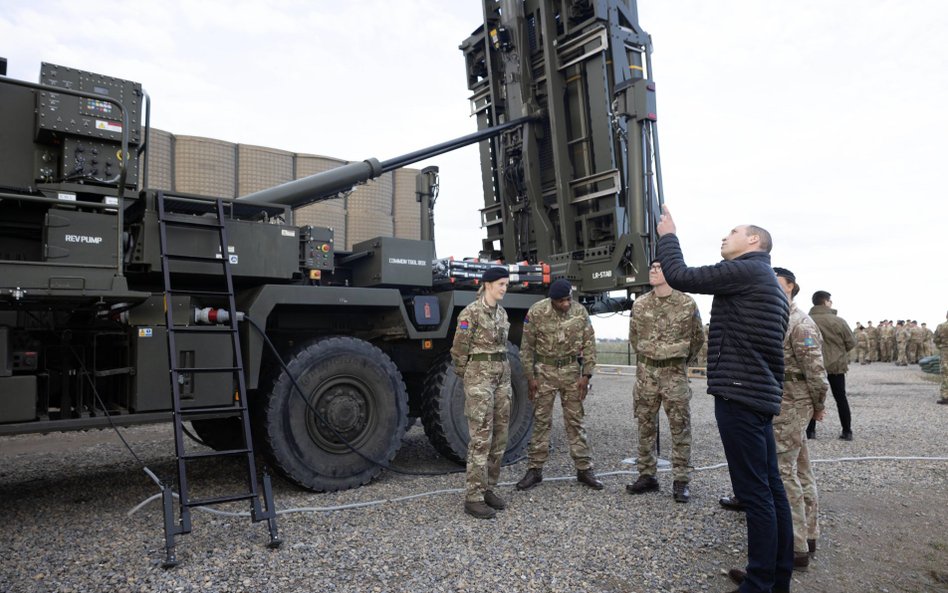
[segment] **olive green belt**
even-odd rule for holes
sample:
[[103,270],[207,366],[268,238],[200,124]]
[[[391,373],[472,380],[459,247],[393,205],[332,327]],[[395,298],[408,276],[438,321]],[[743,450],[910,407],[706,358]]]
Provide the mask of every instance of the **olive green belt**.
[[787,382],[802,381],[806,381],[807,378],[805,374],[801,373],[787,372],[784,376],[784,381]]
[[661,368],[666,367],[681,366],[685,364],[686,360],[684,357],[671,358],[662,360],[655,360],[642,356],[641,359],[644,364],[648,366]]
[[487,361],[498,362],[507,360],[507,353],[476,353],[469,356],[469,361]]
[[578,361],[576,356],[572,356],[564,358],[559,358],[549,357],[538,354],[536,354],[534,359],[538,362],[559,368],[568,366]]

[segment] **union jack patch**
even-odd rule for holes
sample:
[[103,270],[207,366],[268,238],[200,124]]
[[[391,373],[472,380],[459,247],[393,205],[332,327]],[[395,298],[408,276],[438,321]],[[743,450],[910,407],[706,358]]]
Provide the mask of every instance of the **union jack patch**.
[[529,317],[529,315],[526,315],[524,321],[524,323],[528,323],[530,322]]

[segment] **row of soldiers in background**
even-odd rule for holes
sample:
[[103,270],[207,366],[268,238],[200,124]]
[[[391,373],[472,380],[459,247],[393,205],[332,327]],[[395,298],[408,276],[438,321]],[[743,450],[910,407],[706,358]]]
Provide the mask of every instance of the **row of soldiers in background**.
[[895,324],[890,320],[884,320],[875,328],[870,320],[865,327],[857,321],[855,332],[856,342],[856,361],[863,365],[873,362],[893,362],[898,366],[906,366],[910,364],[917,364],[920,359],[935,353],[934,332],[923,323],[919,325],[915,320],[898,320]]

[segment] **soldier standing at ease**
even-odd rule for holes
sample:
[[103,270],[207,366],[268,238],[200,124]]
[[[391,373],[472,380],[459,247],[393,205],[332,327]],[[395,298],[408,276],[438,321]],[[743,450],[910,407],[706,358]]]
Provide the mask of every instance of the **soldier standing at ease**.
[[505,295],[509,281],[509,271],[502,267],[493,267],[484,272],[477,299],[463,309],[459,316],[451,354],[456,374],[463,380],[465,397],[465,415],[468,421],[470,439],[467,456],[465,513],[483,519],[493,518],[498,510],[503,510],[507,505],[494,491],[499,477],[501,461],[506,448],[510,413],[511,373],[507,355],[507,337],[510,326],[506,312],[499,303]]
[[924,339],[924,330],[918,326],[916,319],[910,322],[907,352],[908,364],[918,364],[920,350]]
[[[940,353],[940,367],[941,379],[939,404],[948,404],[948,320],[937,326],[933,336],[934,344],[938,349]],[[948,319],[948,314],[945,318]]]
[[525,475],[516,485],[517,490],[527,490],[542,482],[542,468],[549,456],[549,444],[553,405],[559,391],[570,454],[577,472],[577,481],[596,490],[603,490],[603,484],[595,476],[583,421],[584,411],[583,405],[596,362],[595,335],[588,313],[582,305],[573,302],[571,296],[572,287],[567,279],[558,279],[551,286],[548,298],[540,301],[531,306],[524,320],[521,357],[529,389],[529,396],[534,408],[534,421],[528,451],[529,464]]
[[890,320],[885,320],[882,327],[880,329],[880,360],[883,362],[893,362],[894,329]]
[[897,322],[896,335],[895,333],[897,348],[897,366],[907,366],[908,354],[908,343],[910,334],[910,330],[902,319]]
[[922,322],[921,327],[924,333],[921,349],[921,356],[922,358],[930,356],[934,354],[933,331],[927,327],[927,323]]
[[856,342],[857,362],[862,365],[870,364],[869,353],[869,335],[867,330],[862,326],[860,322],[857,322],[855,333]]
[[778,282],[790,301],[790,321],[784,341],[785,374],[780,414],[773,419],[779,471],[786,491],[792,514],[794,539],[794,569],[805,569],[809,563],[809,554],[814,553],[819,532],[818,519],[818,493],[814,474],[810,465],[805,431],[810,420],[822,421],[825,413],[824,402],[828,387],[822,351],[822,335],[814,320],[797,307],[793,299],[800,290],[793,273],[786,269],[774,267]]
[[654,454],[659,410],[663,405],[669,421],[672,441],[673,495],[675,501],[684,503],[689,501],[691,437],[690,406],[691,391],[687,381],[687,363],[698,355],[705,340],[700,314],[694,299],[668,285],[663,274],[660,261],[654,260],[649,267],[649,280],[652,290],[634,302],[630,326],[630,346],[636,353],[637,364],[634,394],[634,410],[638,425],[639,438],[637,464],[639,479],[626,487],[630,495],[659,490],[656,474],[656,459]]
[[866,332],[868,336],[868,360],[871,362],[879,362],[879,329],[873,326],[872,321],[868,321],[867,324]]

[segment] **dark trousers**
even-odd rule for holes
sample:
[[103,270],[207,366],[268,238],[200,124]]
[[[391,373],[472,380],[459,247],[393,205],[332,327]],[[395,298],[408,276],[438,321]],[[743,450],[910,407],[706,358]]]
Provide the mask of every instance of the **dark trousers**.
[[[843,433],[851,432],[851,413],[846,394],[845,381],[845,373],[838,374],[828,374],[827,377],[831,391],[837,407]],[[807,428],[807,434],[815,434],[816,421],[811,419]]]
[[748,552],[747,576],[740,588],[741,593],[764,593],[772,590],[789,590],[793,564],[793,527],[790,507],[778,469],[775,440],[773,434],[772,415],[754,411],[747,407],[722,397],[715,397],[715,416],[724,449],[734,493],[744,505],[747,524]]

